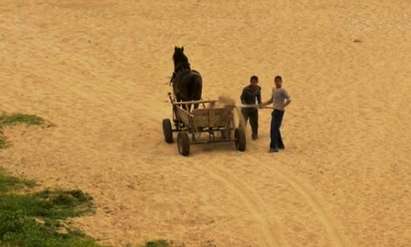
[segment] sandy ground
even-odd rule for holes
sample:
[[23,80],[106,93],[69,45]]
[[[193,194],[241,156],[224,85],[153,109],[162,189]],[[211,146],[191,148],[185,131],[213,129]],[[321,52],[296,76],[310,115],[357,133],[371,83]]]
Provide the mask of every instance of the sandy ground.
[[[200,0],[174,1],[56,0],[45,1],[1,0],[0,5],[0,111],[36,114],[56,124],[53,128],[19,127],[6,129],[5,134],[13,146],[0,152],[0,165],[15,174],[37,179],[42,185],[83,189],[94,197],[98,206],[96,215],[73,220],[73,224],[104,243],[116,246],[137,245],[146,240],[160,238],[184,242],[186,246],[316,246],[354,247],[358,246],[411,247],[411,129],[411,2],[407,0],[286,1]],[[237,153],[232,145],[194,146],[190,158],[178,156],[175,144],[169,145],[162,140],[161,120],[172,115],[167,101],[168,81],[172,68],[171,56],[175,45],[183,45],[193,67],[202,73],[204,81],[204,98],[215,98],[222,94],[237,99],[250,74],[259,74],[265,100],[269,97],[274,74],[282,74],[293,101],[285,115],[283,133],[287,150],[274,155],[268,153],[270,111],[260,111],[260,140],[249,143],[247,153]]]

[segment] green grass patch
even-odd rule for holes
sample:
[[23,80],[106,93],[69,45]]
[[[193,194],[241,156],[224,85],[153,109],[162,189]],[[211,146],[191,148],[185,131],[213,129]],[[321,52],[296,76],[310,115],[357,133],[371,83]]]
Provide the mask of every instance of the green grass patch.
[[5,175],[5,174],[4,170],[0,168],[0,194],[9,191],[19,189],[26,187],[31,187],[35,186],[35,182],[32,180],[25,180],[10,176]]
[[7,147],[7,143],[5,139],[5,138],[1,132],[0,133],[0,149],[6,148]]
[[41,118],[35,115],[24,114],[18,113],[14,113],[16,114],[4,114],[0,115],[0,127],[11,126],[18,124],[36,125],[40,125],[44,123],[44,119]]
[[170,247],[169,243],[167,242],[169,241],[163,240],[153,240],[155,241],[151,241],[145,242],[147,243],[143,246],[146,247]]
[[64,224],[64,220],[70,217],[75,217],[94,212],[94,204],[93,200],[89,195],[78,190],[44,190],[40,192],[32,193],[16,193],[16,190],[29,186],[33,186],[33,182],[20,179],[6,175],[0,168],[0,246],[48,247],[67,247],[71,246],[86,247],[95,247],[100,246],[92,239],[77,230],[73,230]]
[[24,114],[18,113],[12,114],[8,114],[2,113],[0,116],[0,149],[5,148],[9,145],[8,144],[5,137],[2,132],[2,127],[13,126],[18,124],[35,125],[43,125],[45,122],[45,120],[35,115]]

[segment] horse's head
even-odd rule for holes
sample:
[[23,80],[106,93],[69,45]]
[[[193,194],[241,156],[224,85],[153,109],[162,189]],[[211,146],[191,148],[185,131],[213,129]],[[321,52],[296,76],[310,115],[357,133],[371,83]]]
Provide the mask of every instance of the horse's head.
[[176,46],[175,47],[175,48],[173,56],[174,68],[174,72],[177,72],[178,70],[185,69],[190,69],[190,64],[189,64],[187,56],[184,53],[184,48],[183,46],[180,48]]
[[174,63],[175,63],[179,61],[184,57],[185,57],[184,51],[184,47],[182,46],[181,48],[176,46],[175,47],[174,53],[173,55],[173,59]]

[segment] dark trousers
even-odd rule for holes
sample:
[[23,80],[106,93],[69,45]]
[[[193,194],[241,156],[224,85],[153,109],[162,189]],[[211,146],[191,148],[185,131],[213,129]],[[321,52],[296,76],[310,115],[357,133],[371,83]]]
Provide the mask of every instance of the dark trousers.
[[245,122],[246,125],[249,119],[252,131],[252,135],[253,137],[257,137],[258,135],[258,110],[254,108],[244,108],[243,107],[242,112]]
[[284,113],[284,111],[275,110],[272,112],[271,129],[271,139],[270,148],[278,149],[282,149],[285,147],[284,146],[281,135],[280,130]]

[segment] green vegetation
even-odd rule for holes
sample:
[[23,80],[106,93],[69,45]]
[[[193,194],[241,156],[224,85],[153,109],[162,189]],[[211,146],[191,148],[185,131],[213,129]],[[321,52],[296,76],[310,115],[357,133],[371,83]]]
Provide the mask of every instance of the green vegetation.
[[3,136],[0,134],[0,149],[2,149],[6,147],[6,143]]
[[41,125],[45,123],[44,119],[34,115],[31,115],[18,113],[7,115],[9,114],[2,113],[0,116],[0,149],[8,147],[7,146],[7,142],[2,132],[2,128],[5,127],[9,126],[13,126],[17,124],[36,125]]
[[3,113],[0,117],[0,127],[10,126],[18,124],[36,125],[40,125],[44,123],[43,119],[35,115],[31,115],[18,113],[9,115]]
[[166,240],[156,240],[155,241],[151,241],[145,242],[147,243],[143,246],[146,247],[170,247],[170,246]]
[[1,129],[0,130],[0,149],[4,148],[8,145],[5,144],[7,144],[5,140],[5,138]]
[[66,226],[63,221],[67,218],[83,215],[94,211],[94,204],[92,199],[89,195],[78,190],[72,190],[68,191],[60,190],[45,190],[35,193],[19,193],[18,189],[35,186],[33,182],[20,179],[6,175],[0,168],[0,246],[48,247],[63,247],[67,246],[90,247],[95,247],[99,246],[95,241],[77,230],[73,230]]
[[1,194],[10,190],[15,190],[20,189],[26,187],[33,187],[35,184],[35,182],[31,180],[26,180],[20,179],[13,177],[5,175],[5,174],[4,170],[0,168],[0,196],[3,195]]

